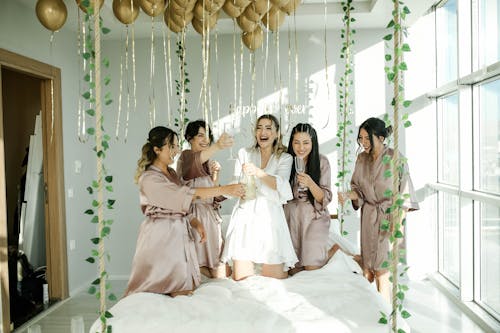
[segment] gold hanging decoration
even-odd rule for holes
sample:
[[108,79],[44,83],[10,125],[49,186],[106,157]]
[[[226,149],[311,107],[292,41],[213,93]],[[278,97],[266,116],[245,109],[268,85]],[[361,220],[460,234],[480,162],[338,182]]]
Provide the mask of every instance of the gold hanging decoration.
[[36,7],[36,14],[38,19],[43,26],[52,32],[57,31],[63,26],[66,21],[67,17],[67,10],[66,6],[62,0],[38,0]]

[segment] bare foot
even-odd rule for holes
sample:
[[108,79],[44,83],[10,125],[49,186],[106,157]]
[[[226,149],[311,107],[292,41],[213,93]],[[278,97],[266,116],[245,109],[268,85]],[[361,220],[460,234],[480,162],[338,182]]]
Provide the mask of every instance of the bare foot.
[[201,267],[200,268],[200,273],[209,278],[212,278],[212,275],[210,269],[207,267],[203,267],[205,266]]
[[184,296],[191,296],[193,295],[193,291],[192,290],[189,290],[185,291],[181,291],[173,292],[169,294],[171,297]]
[[232,270],[231,265],[230,267],[227,263],[225,266],[226,270],[226,277],[230,277],[232,274]]
[[232,273],[232,269],[231,268],[228,264],[221,263],[216,267],[218,268],[210,269],[211,277],[214,278],[221,279],[225,278],[230,277]]
[[304,267],[295,267],[291,269],[288,272],[289,275],[292,276],[301,271],[304,270]]
[[353,258],[354,262],[355,260],[362,269],[363,266],[362,259],[361,255],[354,255]]

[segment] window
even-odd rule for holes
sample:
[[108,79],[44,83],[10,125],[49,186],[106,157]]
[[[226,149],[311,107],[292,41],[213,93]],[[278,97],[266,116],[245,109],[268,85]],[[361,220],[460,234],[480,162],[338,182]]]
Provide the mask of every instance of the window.
[[458,94],[454,94],[439,99],[438,104],[438,139],[439,143],[438,152],[438,156],[439,174],[438,178],[439,182],[458,186],[459,174],[458,164],[459,158],[459,127],[458,98]]
[[478,37],[479,41],[479,55],[480,59],[479,61],[480,67],[490,65],[500,60],[500,0],[481,0],[479,6],[479,33]]
[[460,252],[459,225],[459,201],[458,196],[443,192],[441,191],[439,203],[440,217],[440,234],[439,238],[440,242],[440,262],[439,269],[440,273],[458,287],[460,280],[460,260],[459,256]]
[[500,79],[496,80],[479,86],[479,171],[479,184],[474,188],[494,194],[500,194],[500,101]]
[[438,87],[444,84],[457,79],[458,66],[457,47],[457,0],[450,0],[445,2],[442,6],[437,9],[436,14],[436,29],[437,61],[437,83]]
[[[500,223],[500,77],[497,72],[500,67],[500,0],[485,0],[469,1],[449,0],[440,2],[435,10],[436,54],[436,88],[429,88],[430,95],[443,95],[436,100],[437,122],[437,164],[438,178],[437,183],[431,184],[438,192],[437,218],[438,234],[438,273],[454,286],[453,294],[457,295],[462,302],[474,302],[481,308],[500,321]],[[461,59],[459,73],[457,59]],[[478,312],[480,318],[485,315]]]
[[500,317],[500,284],[497,282],[500,281],[500,265],[499,261],[500,255],[500,207],[495,205],[481,204],[480,242],[480,298],[479,302],[489,308],[496,313],[496,317]]

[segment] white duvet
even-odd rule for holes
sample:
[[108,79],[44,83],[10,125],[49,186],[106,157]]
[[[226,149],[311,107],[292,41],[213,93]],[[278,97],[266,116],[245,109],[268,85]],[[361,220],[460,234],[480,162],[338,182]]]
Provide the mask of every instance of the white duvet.
[[[304,271],[284,280],[280,280],[258,276],[251,277],[239,282],[228,279],[219,280],[213,279],[204,283],[195,291],[193,296],[180,296],[175,298],[151,293],[137,293],[122,299],[109,310],[115,317],[108,320],[114,333],[165,333],[169,332],[188,333],[192,332],[201,333],[221,332],[234,333],[293,332],[322,333],[363,332],[372,333],[389,331],[389,327],[378,323],[381,311],[390,312],[389,306],[363,276],[352,272],[360,269],[352,258],[339,251],[324,268],[314,271]],[[100,332],[100,322],[98,319],[91,328],[90,333]],[[410,333],[410,330],[403,319],[398,319],[399,327]]]

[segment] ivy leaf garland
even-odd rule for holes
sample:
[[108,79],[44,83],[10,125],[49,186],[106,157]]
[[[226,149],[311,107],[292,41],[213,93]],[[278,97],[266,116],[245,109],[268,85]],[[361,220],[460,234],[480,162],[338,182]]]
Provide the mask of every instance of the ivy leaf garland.
[[[405,250],[399,248],[400,240],[404,237],[403,230],[406,221],[403,217],[403,204],[408,195],[400,195],[398,188],[399,178],[404,171],[403,166],[405,159],[399,156],[398,144],[399,138],[398,127],[401,122],[405,128],[411,126],[407,109],[411,105],[411,101],[404,99],[404,85],[402,81],[403,73],[409,68],[403,58],[405,52],[411,52],[409,44],[402,42],[408,33],[405,24],[406,16],[410,11],[403,1],[393,0],[394,7],[392,12],[393,16],[387,27],[393,31],[382,39],[393,43],[392,54],[385,54],[385,59],[388,64],[384,68],[388,81],[393,85],[394,95],[391,104],[393,108],[394,138],[394,155],[392,159],[388,156],[384,156],[383,163],[390,166],[384,173],[385,178],[393,177],[393,188],[384,192],[384,197],[392,197],[392,205],[387,209],[386,213],[390,214],[390,220],[383,220],[381,224],[381,230],[390,232],[389,240],[391,244],[388,260],[383,262],[382,267],[388,269],[391,274],[389,279],[392,283],[392,310],[390,317],[382,311],[378,323],[383,324],[391,324],[391,330],[395,333],[406,333],[397,324],[397,318],[398,312],[404,320],[412,315],[404,307],[405,292],[409,289],[407,285],[398,282],[398,278],[404,276],[409,269],[405,261]],[[391,122],[388,114],[383,117],[387,125]],[[398,272],[399,263],[403,265],[402,272]],[[401,117],[399,115],[401,108],[404,108]]]
[[[353,101],[352,96],[353,76],[353,60],[351,54],[351,48],[354,43],[352,36],[356,31],[351,28],[351,23],[356,20],[350,15],[354,8],[352,5],[353,0],[348,0],[341,3],[344,14],[342,19],[344,26],[341,31],[342,45],[340,54],[340,58],[344,60],[345,65],[344,72],[340,79],[338,94],[339,94],[339,115],[337,135],[338,141],[337,146],[341,151],[341,155],[338,160],[338,170],[336,186],[343,192],[348,187],[346,183],[347,176],[350,172],[349,167],[352,163],[351,152],[352,141],[349,139],[353,133]],[[343,205],[339,205],[339,218],[341,234],[344,236],[348,234],[344,229],[344,216],[349,214],[349,209]]]
[[182,148],[184,141],[184,133],[185,127],[189,121],[189,118],[185,116],[188,111],[187,104],[187,99],[186,95],[190,92],[188,85],[190,81],[188,76],[186,58],[185,35],[186,33],[184,28],[181,32],[180,37],[176,44],[177,48],[176,53],[179,63],[179,79],[175,79],[176,85],[176,94],[179,98],[178,103],[179,103],[178,112],[178,117],[174,117],[174,124],[180,131],[180,145]]
[[[90,216],[90,222],[97,225],[97,235],[89,240],[95,248],[91,248],[90,255],[84,260],[91,264],[98,263],[99,276],[93,281],[88,289],[89,293],[95,295],[100,302],[99,316],[101,323],[101,333],[112,333],[112,326],[107,324],[107,319],[114,317],[106,308],[106,298],[113,302],[117,297],[110,291],[111,285],[107,280],[108,274],[105,268],[105,259],[109,259],[109,255],[104,248],[104,240],[109,237],[111,231],[110,226],[114,221],[110,219],[104,219],[104,209],[112,210],[116,201],[108,197],[112,194],[113,190],[112,182],[113,178],[108,172],[104,165],[106,154],[110,147],[110,136],[106,134],[103,124],[104,118],[101,113],[101,83],[107,90],[111,82],[109,74],[101,80],[101,66],[105,69],[109,69],[110,61],[106,57],[101,60],[100,47],[100,36],[110,33],[110,29],[103,26],[103,21],[99,14],[99,8],[94,13],[94,5],[97,0],[82,0],[81,4],[85,9],[85,23],[89,33],[85,35],[84,45],[85,52],[81,56],[90,63],[88,67],[89,72],[84,74],[83,80],[88,84],[88,90],[81,94],[89,106],[85,114],[95,118],[95,127],[90,127],[86,129],[87,134],[94,137],[95,143],[93,150],[96,154],[97,168],[97,177],[86,189],[91,197],[91,208],[85,210],[84,214]],[[104,96],[102,105],[109,106],[112,102],[111,93],[107,91]]]

